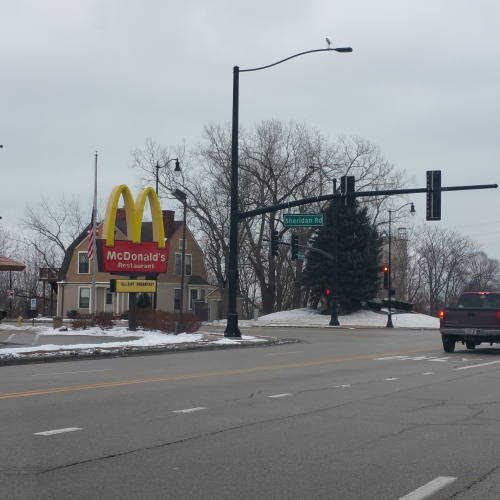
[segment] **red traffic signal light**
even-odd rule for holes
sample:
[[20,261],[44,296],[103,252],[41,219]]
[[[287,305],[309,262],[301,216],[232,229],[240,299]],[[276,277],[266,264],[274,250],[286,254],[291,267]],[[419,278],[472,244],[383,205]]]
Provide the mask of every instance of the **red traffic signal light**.
[[330,294],[330,290],[328,287],[325,291],[325,295],[329,295]]

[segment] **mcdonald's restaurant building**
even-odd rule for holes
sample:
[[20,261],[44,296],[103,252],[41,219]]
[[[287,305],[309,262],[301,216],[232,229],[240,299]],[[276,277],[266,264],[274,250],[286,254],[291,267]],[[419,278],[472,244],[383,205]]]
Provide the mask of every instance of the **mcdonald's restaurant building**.
[[[89,232],[86,228],[67,249],[58,277],[57,315],[66,316],[68,310],[75,310],[81,313],[89,313],[91,296],[91,263],[88,258],[88,242]],[[158,275],[157,282],[157,308],[167,311],[178,311],[180,307],[181,287],[181,269],[183,221],[174,221],[175,211],[162,210],[162,220],[165,238],[169,244],[167,271]],[[190,231],[186,227],[186,240],[185,271],[183,305],[184,312],[195,312],[196,308],[215,287],[207,282],[207,277],[202,250]],[[96,272],[96,312],[106,311],[119,315],[128,310],[128,293],[111,293],[109,287],[110,278],[127,279],[128,275],[118,276],[103,272]],[[116,213],[115,230],[115,241],[128,240],[125,208],[118,208]],[[141,242],[153,242],[153,231],[152,222],[142,222],[141,231]],[[102,222],[98,227],[99,235],[103,234]]]

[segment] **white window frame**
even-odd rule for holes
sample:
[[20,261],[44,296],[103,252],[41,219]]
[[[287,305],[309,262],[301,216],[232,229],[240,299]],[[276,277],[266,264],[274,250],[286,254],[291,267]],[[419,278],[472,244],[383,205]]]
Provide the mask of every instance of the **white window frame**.
[[[183,240],[181,237],[178,241],[178,246],[179,250],[182,250],[183,248],[183,243],[182,245]],[[186,249],[187,247],[187,241],[186,243]]]
[[[78,289],[78,309],[90,309],[90,287],[86,286],[79,286]],[[85,289],[88,290],[88,306],[86,307],[82,307],[81,304],[81,291]]]
[[[182,254],[180,253],[175,253],[174,260],[174,275],[179,276],[181,275],[182,267]],[[185,276],[191,276],[192,274],[192,263],[193,259],[192,258],[192,254],[185,254]],[[189,263],[190,269],[190,273],[187,272],[188,263],[188,259],[189,257],[190,265]],[[180,266],[176,264],[178,257],[180,261]],[[178,267],[179,267],[180,271],[181,272],[177,272]]]
[[[174,288],[173,306],[173,310],[176,311],[180,311],[180,307],[181,289],[179,288]],[[176,300],[180,301],[179,302],[179,308],[176,308]],[[176,295],[176,294],[177,290],[179,292],[178,294],[179,296],[177,300]]]
[[[189,291],[189,310],[193,310],[193,300],[194,300],[198,301],[199,291],[199,289],[197,288],[190,288]],[[196,292],[196,298],[193,298],[192,296],[192,292]]]
[[[86,251],[79,251],[77,257],[77,273],[80,274],[90,274],[90,261],[88,258],[88,252]],[[87,261],[88,271],[86,272],[81,272],[80,269],[80,255],[83,254],[87,255]]]

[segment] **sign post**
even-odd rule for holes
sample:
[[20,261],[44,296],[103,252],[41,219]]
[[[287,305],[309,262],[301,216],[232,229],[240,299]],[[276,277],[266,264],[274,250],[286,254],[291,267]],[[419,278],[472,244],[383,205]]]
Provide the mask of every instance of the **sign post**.
[[[34,311],[36,310],[36,298],[32,298],[31,300],[30,298],[31,310]],[[33,314],[32,320],[32,324],[34,327],[35,312],[31,313]]]

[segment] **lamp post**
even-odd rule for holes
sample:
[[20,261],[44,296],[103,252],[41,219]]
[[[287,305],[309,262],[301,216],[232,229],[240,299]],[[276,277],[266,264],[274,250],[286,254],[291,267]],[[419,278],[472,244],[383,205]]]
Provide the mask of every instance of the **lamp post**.
[[[175,165],[174,174],[177,178],[178,177],[180,176],[181,172],[180,166],[178,158],[172,158],[167,161],[164,165],[160,166],[158,160],[155,167],[156,169],[155,178],[156,176],[156,190],[155,188],[156,195],[158,195],[159,183],[159,169],[168,166],[169,163],[175,160]],[[157,308],[157,292],[155,292],[153,296],[153,309],[156,310]]]
[[386,328],[393,328],[392,317],[391,299],[392,293],[391,286],[391,274],[392,270],[391,261],[391,223],[392,213],[398,211],[406,206],[411,205],[410,213],[413,217],[416,213],[416,211],[413,203],[409,202],[394,210],[389,209],[389,217],[388,240],[388,262],[389,260],[388,268],[389,266],[388,273],[388,318]]
[[[174,331],[175,335],[185,332],[185,326],[183,322],[183,304],[184,288],[185,266],[185,259],[186,237],[186,223],[187,201],[187,194],[177,189],[171,192],[173,196],[183,204],[183,240],[181,262],[181,281],[180,288],[181,286],[180,295],[180,306],[179,321],[176,323]],[[180,168],[179,170],[177,175],[180,175]]]
[[159,176],[159,169],[162,168],[166,167],[170,162],[175,160],[176,162],[174,172],[175,175],[178,176],[180,175],[181,171],[178,158],[172,158],[167,161],[164,165],[160,166],[158,160],[156,166],[153,167],[156,168],[156,176],[155,174],[156,180],[156,193],[158,196]]
[[229,253],[227,277],[228,285],[228,297],[227,326],[224,335],[227,337],[242,337],[238,325],[237,301],[238,283],[238,211],[238,138],[239,116],[239,76],[240,72],[249,72],[263,70],[277,65],[299,56],[317,52],[339,52],[341,53],[352,52],[352,48],[348,47],[340,48],[329,48],[312,50],[296,54],[280,61],[266,66],[257,68],[241,70],[236,65],[233,69],[233,92],[232,115],[232,136],[231,169],[230,212],[230,222]]

